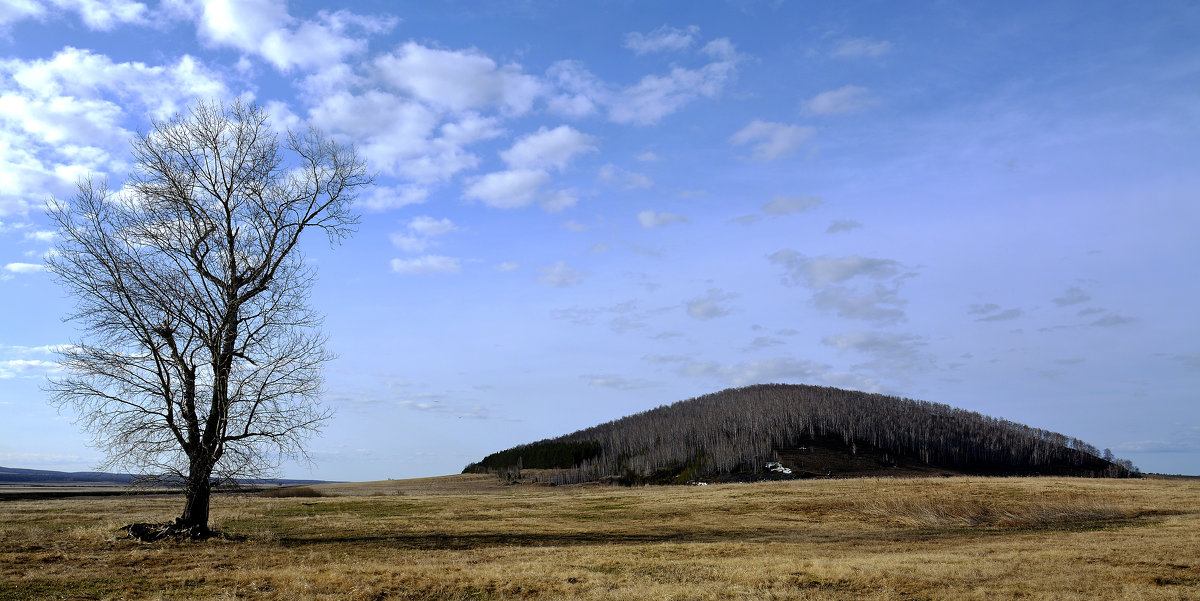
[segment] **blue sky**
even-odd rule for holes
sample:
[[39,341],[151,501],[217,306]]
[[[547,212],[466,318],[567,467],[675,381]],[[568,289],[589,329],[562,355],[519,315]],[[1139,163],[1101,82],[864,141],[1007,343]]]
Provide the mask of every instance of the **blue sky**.
[[92,172],[120,182],[129,169],[129,137],[197,100],[248,98],[268,108],[279,129],[312,124],[357,147],[380,178],[361,199],[362,223],[356,236],[335,249],[314,237],[303,251],[319,270],[312,297],[337,358],[326,367],[326,402],[337,414],[311,446],[315,465],[284,465],[285,476],[359,480],[449,474],[490,452],[731,386],[773,381],[832,385],[940,402],[1076,436],[1155,472],[1200,474],[1200,235],[1200,8],[1188,2],[887,3],[675,2],[350,3],[345,8],[312,2],[16,0],[0,11],[0,465],[81,471],[101,460],[68,414],[58,415],[39,387],[57,370],[53,348],[79,336],[62,318],[73,304],[41,266],[55,239],[41,208],[49,197],[70,197],[77,178]]

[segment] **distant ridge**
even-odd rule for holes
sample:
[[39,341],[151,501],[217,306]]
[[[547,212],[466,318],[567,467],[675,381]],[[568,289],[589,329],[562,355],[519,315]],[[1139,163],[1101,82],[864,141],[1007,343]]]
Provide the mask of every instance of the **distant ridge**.
[[560,483],[606,480],[628,483],[682,483],[704,480],[739,480],[881,475],[959,474],[1000,475],[1064,475],[1098,477],[1126,477],[1139,475],[1130,462],[1118,460],[1082,441],[1064,435],[936,403],[817,386],[768,384],[727,390],[667,405],[568,434],[494,453],[464,468],[464,473],[494,472],[511,478],[522,471],[541,482]]
[[[139,476],[128,474],[119,474],[100,472],[67,472],[4,467],[0,465],[0,485],[75,484],[102,484],[129,485],[139,480]],[[300,485],[328,483],[331,481],[284,479],[248,479],[237,481],[241,485]]]

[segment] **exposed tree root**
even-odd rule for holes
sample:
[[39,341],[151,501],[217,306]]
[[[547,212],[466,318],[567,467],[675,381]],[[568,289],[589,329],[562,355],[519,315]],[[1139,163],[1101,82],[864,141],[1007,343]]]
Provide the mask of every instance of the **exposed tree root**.
[[238,540],[238,537],[197,525],[187,526],[180,524],[178,520],[173,522],[159,523],[134,523],[124,526],[118,529],[127,533],[128,537],[144,542],[154,542],[166,539],[181,541],[201,541],[216,538],[228,540]]

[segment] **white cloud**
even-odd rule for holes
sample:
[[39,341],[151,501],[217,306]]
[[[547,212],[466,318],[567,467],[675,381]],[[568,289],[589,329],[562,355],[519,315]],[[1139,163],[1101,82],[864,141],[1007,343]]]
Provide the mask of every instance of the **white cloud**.
[[369,211],[378,212],[395,209],[410,205],[423,203],[428,200],[428,189],[418,186],[386,186],[376,185],[365,195],[358,198],[357,205]]
[[826,91],[818,94],[808,101],[805,105],[806,110],[810,113],[819,115],[844,114],[856,112],[871,106],[874,102],[866,88],[850,85],[838,89]]
[[550,175],[543,170],[517,169],[487,174],[476,179],[464,192],[465,197],[479,200],[489,206],[497,208],[517,208],[526,206],[534,201],[543,187],[550,181]]
[[827,286],[813,291],[812,302],[817,308],[828,313],[832,313],[843,318],[869,321],[884,325],[900,322],[906,317],[901,307],[907,303],[899,297],[899,279],[889,283],[865,287],[857,286]]
[[44,270],[44,265],[40,264],[36,264],[19,262],[12,262],[14,263],[9,263],[4,266],[4,271],[14,274],[30,274],[39,272]]
[[126,0],[42,0],[6,0],[0,8],[0,27],[28,18],[44,19],[47,15],[47,9],[77,13],[83,22],[90,30],[108,31],[122,24],[146,24],[148,9],[143,3]]
[[685,50],[693,44],[700,27],[693,25],[684,30],[664,25],[647,34],[632,32],[625,35],[624,47],[633,51],[639,55],[657,52],[676,52]]
[[29,232],[25,233],[24,238],[27,241],[33,241],[45,243],[53,242],[57,235],[56,231],[40,231]]
[[826,229],[826,233],[837,233],[857,229],[863,227],[861,223],[851,220],[836,220]]
[[803,212],[811,209],[817,206],[822,202],[822,198],[818,196],[785,196],[777,195],[769,202],[762,206],[763,212],[773,215],[782,215],[799,212]]
[[340,138],[355,143],[372,167],[394,175],[404,175],[418,182],[425,183],[443,180],[464,169],[474,167],[479,159],[463,151],[457,145],[447,143],[438,148],[430,138],[441,120],[434,111],[419,103],[376,90],[370,90],[358,96],[344,90],[322,98],[310,111],[311,121],[317,126]]
[[1127,316],[1116,314],[1109,314],[1088,324],[1095,327],[1109,327],[1123,325],[1136,321],[1135,319]]
[[382,80],[397,90],[407,93],[430,105],[453,111],[462,111],[499,107],[506,113],[516,115],[525,113],[532,107],[534,100],[545,93],[545,86],[538,78],[522,73],[520,65],[510,64],[502,67],[490,58],[473,50],[454,51],[431,48],[410,41],[401,46],[396,52],[382,55],[375,59],[374,64]]
[[465,189],[464,196],[480,200],[490,206],[501,208],[512,208],[523,207],[539,199],[542,209],[548,212],[558,212],[574,206],[578,201],[578,195],[572,190],[558,190],[546,193],[542,190],[551,180],[548,170],[563,170],[575,156],[596,150],[593,137],[565,125],[552,129],[542,128],[517,140],[510,148],[500,153],[501,158],[511,169],[504,171],[491,173],[478,178]]
[[780,339],[768,336],[758,336],[753,339],[747,347],[744,347],[743,350],[758,350],[784,345],[787,343]]
[[411,259],[393,259],[391,262],[392,272],[402,274],[460,273],[461,269],[460,259],[437,255],[425,255],[420,257]]
[[734,61],[739,59],[736,47],[728,38],[718,38],[707,43],[701,50],[702,53],[712,58],[727,61]]
[[552,265],[539,268],[540,275],[538,277],[538,281],[544,284],[557,287],[566,287],[577,284],[581,282],[581,274],[573,269],[567,266],[564,261],[558,261]]
[[611,388],[619,390],[629,390],[647,388],[657,386],[657,383],[647,380],[636,378],[627,378],[612,374],[588,374],[579,377],[587,382],[589,386],[596,387]]
[[686,310],[689,316],[697,319],[706,320],[728,315],[733,311],[724,303],[735,298],[739,295],[713,288],[708,290],[705,296],[692,299],[685,302]]
[[213,46],[228,46],[261,57],[281,71],[287,72],[295,68],[318,69],[335,66],[348,56],[366,51],[366,39],[349,35],[351,28],[368,34],[384,32],[394,26],[396,20],[389,17],[368,18],[345,11],[319,11],[316,20],[298,20],[288,14],[286,3],[279,0],[205,0],[196,16],[198,31],[201,39]]
[[80,177],[93,173],[101,174],[127,169],[128,141],[134,133],[126,128],[129,121],[141,122],[146,114],[165,119],[197,99],[225,97],[227,90],[222,81],[187,55],[170,65],[152,67],[140,62],[114,63],[109,57],[67,46],[46,60],[0,60],[0,77],[8,77],[16,85],[0,93],[0,154],[6,158],[0,162],[0,215],[23,214],[43,201],[46,194],[69,194]]
[[551,129],[542,127],[536,132],[522,137],[515,142],[511,148],[500,153],[501,158],[513,169],[552,169],[562,170],[576,156],[583,153],[595,151],[594,138],[565,125]]
[[668,213],[657,213],[651,210],[646,210],[638,213],[637,217],[638,221],[643,228],[650,228],[659,227],[675,223],[685,223],[690,221],[690,217]]
[[68,46],[55,53],[50,59],[26,61],[12,60],[0,63],[0,70],[11,75],[24,91],[23,96],[50,99],[98,100],[106,96],[150,111],[153,117],[161,119],[169,118],[197,99],[223,98],[229,94],[219,75],[208,70],[192,56],[184,55],[173,64],[166,66],[149,66],[141,62],[114,62],[108,56]]
[[1011,308],[1001,311],[994,305],[989,305],[989,307],[995,307],[994,311],[974,320],[980,322],[992,322],[1013,320],[1019,317],[1024,313],[1020,308]]
[[458,228],[449,218],[437,219],[427,216],[419,216],[413,218],[408,225],[408,229],[418,234],[425,236],[436,236],[458,230]]
[[636,84],[618,92],[609,105],[609,116],[612,121],[623,124],[650,125],[677,111],[690,102],[701,97],[713,98],[720,94],[724,87],[734,76],[737,62],[735,58],[715,61],[697,69],[689,69],[676,66],[666,75],[647,75]]
[[869,331],[859,331],[833,335],[823,339],[823,343],[841,352],[850,351],[868,356],[870,361],[854,366],[857,370],[870,369],[893,375],[906,373],[932,365],[932,358],[922,350],[926,345],[925,339],[921,337],[902,333]]
[[450,220],[444,218],[439,220],[426,216],[419,216],[411,219],[407,225],[405,233],[393,233],[390,237],[392,243],[401,250],[414,253],[421,252],[431,245],[431,238],[455,231],[459,228]]
[[636,160],[643,162],[654,162],[659,160],[659,157],[655,153],[650,151],[646,151],[635,156]]
[[882,40],[873,40],[869,38],[853,38],[840,40],[831,53],[831,57],[848,59],[861,58],[872,58],[881,56],[888,53],[893,49],[893,45],[890,41]]
[[968,314],[975,315],[984,315],[998,311],[1002,308],[998,305],[993,303],[988,303],[984,304],[971,304],[968,310]]
[[519,270],[520,266],[518,263],[512,262],[504,262],[499,264],[495,268],[496,270],[506,272]]
[[773,358],[740,363],[728,367],[723,370],[734,386],[742,386],[757,383],[792,382],[806,382],[818,377],[829,369],[828,365],[816,362],[789,358]]
[[736,146],[752,145],[754,159],[770,161],[793,150],[815,133],[814,129],[810,127],[783,124],[758,120],[753,120],[751,123],[731,136],[730,142]]
[[460,116],[457,121],[448,123],[441,126],[441,139],[448,143],[459,145],[466,145],[482,140],[490,139],[501,135],[505,132],[500,126],[500,120],[496,117],[486,117],[473,112],[466,112]]
[[60,371],[61,367],[57,362],[41,360],[17,359],[0,361],[0,379],[7,379],[17,377],[41,377],[48,373]]
[[626,190],[651,188],[654,184],[654,181],[646,175],[640,173],[629,171],[612,164],[605,164],[598,169],[597,176],[603,183],[618,186]]
[[556,190],[545,195],[540,204],[541,208],[545,211],[551,213],[559,212],[576,205],[578,201],[578,195],[572,190]]
[[791,250],[781,250],[769,256],[771,262],[782,265],[788,270],[788,283],[795,284],[800,283],[812,288],[820,288],[830,284],[843,282],[859,276],[880,280],[892,277],[900,273],[901,265],[894,260],[862,257],[857,255],[845,257],[808,257]]
[[[812,290],[812,303],[819,309],[845,318],[872,321],[882,324],[899,322],[905,318],[901,307],[906,303],[899,296],[899,287],[902,281],[911,274],[904,273],[901,264],[892,260],[856,256],[810,258],[791,250],[781,250],[769,256],[770,261],[785,268],[784,284],[802,285]],[[859,279],[874,280],[875,284],[867,285]]]
[[413,236],[400,233],[392,233],[389,238],[394,246],[405,252],[414,253],[418,253],[426,250],[430,243],[429,239],[418,236]]
[[717,97],[736,75],[737,65],[742,58],[728,39],[710,41],[698,53],[711,61],[696,68],[673,65],[670,71],[664,74],[650,74],[643,77],[635,84],[624,87],[605,83],[576,61],[558,61],[546,71],[546,84],[555,88],[547,93],[547,108],[553,113],[572,118],[582,118],[603,109],[607,111],[609,119],[615,123],[645,125],[653,124],[674,113],[696,99]]
[[1081,288],[1076,286],[1071,286],[1060,296],[1051,300],[1059,307],[1064,307],[1084,303],[1091,300],[1091,296]]
[[38,18],[45,15],[45,8],[43,4],[35,0],[9,0],[0,6],[0,28],[24,19],[31,18]]
[[654,363],[675,364],[677,373],[683,376],[693,378],[715,379],[734,386],[741,386],[758,383],[802,383],[822,378],[829,370],[830,366],[821,363],[784,357],[771,358],[727,365],[723,365],[715,361],[703,361],[681,356],[668,356],[646,355],[643,359]]
[[565,60],[554,63],[547,71],[546,76],[548,81],[556,85],[561,90],[547,98],[547,108],[553,113],[572,118],[582,118],[597,112],[599,104],[603,103],[610,95],[603,83],[576,61]]
[[104,31],[108,31],[121,24],[142,24],[147,23],[148,8],[143,3],[126,0],[51,0],[51,4],[60,9],[72,10],[78,13],[86,26],[90,29]]

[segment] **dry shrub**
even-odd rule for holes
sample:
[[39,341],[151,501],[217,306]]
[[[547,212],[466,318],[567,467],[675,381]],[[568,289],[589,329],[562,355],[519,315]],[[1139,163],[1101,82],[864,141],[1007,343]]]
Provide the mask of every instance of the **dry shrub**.
[[275,498],[308,497],[323,497],[328,496],[324,493],[309,486],[300,486],[298,487],[283,487],[270,489],[259,492],[259,496]]

